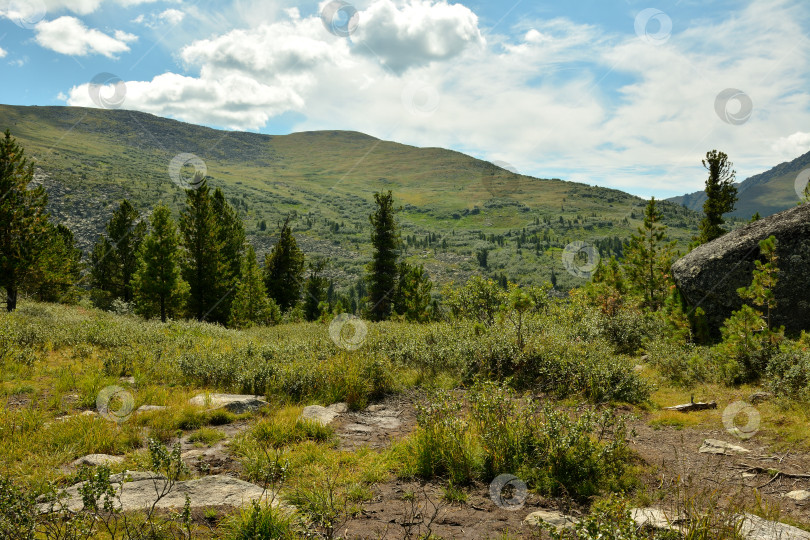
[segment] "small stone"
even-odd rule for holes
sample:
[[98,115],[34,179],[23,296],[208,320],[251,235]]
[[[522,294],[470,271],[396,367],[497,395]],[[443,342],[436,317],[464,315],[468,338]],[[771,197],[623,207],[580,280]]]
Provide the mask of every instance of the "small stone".
[[301,420],[311,420],[319,423],[323,425],[328,425],[339,415],[346,412],[349,409],[345,403],[336,403],[328,407],[324,407],[319,405],[311,405],[304,408],[300,417]]
[[741,475],[743,479],[753,478],[757,476],[757,474],[753,473],[751,473],[743,472]]
[[524,523],[531,526],[538,526],[541,521],[548,523],[556,528],[558,531],[564,529],[572,529],[578,521],[577,518],[555,511],[542,510],[531,513],[524,519]]
[[804,490],[795,490],[785,494],[785,497],[792,499],[796,501],[804,501],[810,499],[810,491]]
[[748,397],[748,402],[754,405],[770,400],[773,396],[773,394],[769,392],[755,392]]
[[728,455],[736,455],[750,452],[748,449],[728,443],[724,441],[713,439],[705,439],[698,452],[702,453]]
[[157,411],[166,409],[169,408],[165,406],[149,405],[142,405],[136,409],[136,413],[152,411]]
[[631,510],[631,515],[637,526],[640,528],[646,527],[659,530],[678,530],[677,518],[671,518],[663,511],[656,508],[649,507],[647,508],[635,508]]
[[398,418],[385,416],[376,416],[374,417],[369,417],[364,419],[367,423],[375,425],[381,429],[388,430],[393,430],[398,428],[402,425]]
[[641,356],[640,361],[643,362],[648,362],[649,358],[650,357],[646,354],[645,354]]
[[130,376],[128,377],[120,377],[120,381],[131,385],[135,385],[135,380],[134,376]]
[[766,520],[747,513],[736,517],[737,522],[742,521],[740,528],[741,536],[747,540],[810,540],[810,533],[789,525],[778,522]]
[[369,433],[374,431],[372,427],[366,425],[354,423],[353,424],[349,424],[345,426],[344,430],[351,432],[365,433]]
[[70,466],[77,467],[84,465],[93,467],[100,466],[109,466],[123,463],[125,458],[122,456],[117,456],[105,454],[91,454],[79,458],[72,462]]

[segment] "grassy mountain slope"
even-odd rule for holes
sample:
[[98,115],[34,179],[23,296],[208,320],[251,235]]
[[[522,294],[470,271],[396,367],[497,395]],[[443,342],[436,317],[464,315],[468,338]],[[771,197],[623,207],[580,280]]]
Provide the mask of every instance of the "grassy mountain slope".
[[[763,173],[750,177],[737,185],[739,198],[735,210],[731,215],[742,218],[749,218],[757,212],[764,217],[771,215],[795,206],[798,200],[795,188],[795,183],[798,173],[810,167],[810,152],[809,152],[789,162],[785,162]],[[704,191],[700,191],[668,199],[671,202],[684,205],[689,209],[700,211],[706,199]]]
[[[563,181],[519,175],[460,153],[437,148],[421,148],[380,140],[357,132],[325,131],[276,136],[216,130],[132,111],[55,107],[0,106],[0,129],[10,128],[40,169],[37,177],[49,191],[51,214],[72,228],[87,251],[121,198],[126,197],[145,214],[160,201],[179,211],[186,195],[169,175],[169,164],[177,154],[190,153],[205,161],[210,184],[221,187],[245,220],[250,239],[261,255],[273,245],[279,220],[294,212],[296,237],[307,254],[330,257],[332,277],[342,286],[360,278],[370,253],[368,215],[373,209],[373,192],[390,189],[402,210],[398,216],[409,260],[423,264],[436,281],[463,280],[472,273],[503,274],[523,284],[549,280],[553,271],[561,288],[583,282],[565,271],[561,258],[562,247],[577,239],[601,246],[605,256],[611,252],[604,239],[614,239],[613,248],[639,226],[644,200],[619,191]],[[683,244],[695,232],[699,215],[674,204],[663,204],[671,236]],[[489,250],[488,267],[481,267],[475,254],[482,249]]]

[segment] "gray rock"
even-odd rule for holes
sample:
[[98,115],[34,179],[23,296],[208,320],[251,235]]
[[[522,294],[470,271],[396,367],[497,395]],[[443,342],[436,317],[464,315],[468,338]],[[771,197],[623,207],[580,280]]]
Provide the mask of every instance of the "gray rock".
[[131,385],[135,385],[135,380],[134,376],[130,376],[126,377],[127,376],[123,377],[120,377],[120,381]]
[[135,412],[138,413],[142,412],[155,411],[164,410],[168,408],[167,406],[147,405],[143,405],[139,407],[138,407]]
[[804,501],[810,499],[810,491],[804,490],[795,490],[785,494],[785,497],[792,499],[796,501]]
[[748,449],[728,443],[724,441],[713,439],[705,439],[699,450],[700,453],[731,455],[737,455],[751,452]]
[[[257,485],[224,475],[215,475],[193,480],[176,482],[169,493],[157,503],[156,508],[182,508],[185,503],[185,495],[189,495],[191,508],[197,508],[224,505],[240,506],[263,497],[264,490]],[[150,507],[156,498],[156,488],[161,491],[165,485],[165,478],[152,472],[126,472],[127,479],[121,487],[121,481],[123,474],[111,475],[110,479],[116,489],[121,488],[120,501],[114,500],[114,506],[124,511],[140,510]],[[62,509],[77,511],[83,508],[82,498],[79,492],[82,483],[69,487],[64,492],[66,498]],[[48,511],[47,505],[40,505],[40,511]]]
[[662,510],[651,507],[646,508],[635,508],[631,510],[631,515],[636,524],[640,528],[650,528],[660,530],[680,530],[677,516],[670,516]]
[[215,394],[200,394],[190,399],[188,403],[205,407],[209,409],[216,409],[223,408],[236,414],[248,412],[252,412],[269,405],[261,396],[229,394]]
[[538,526],[541,521],[548,523],[556,528],[558,531],[564,529],[572,529],[579,519],[556,511],[542,510],[531,513],[524,519],[524,523],[531,526]]
[[769,392],[755,392],[748,397],[747,402],[754,405],[770,400],[773,396],[773,394]]
[[777,239],[778,266],[780,270],[779,280],[774,292],[777,305],[772,315],[775,326],[784,325],[788,331],[796,332],[810,329],[810,297],[806,294],[810,284],[810,204],[805,204],[756,221],[695,249],[674,263],[672,267],[673,277],[688,304],[692,307],[702,307],[706,314],[709,325],[714,333],[718,333],[723,321],[742,305],[742,300],[737,292],[738,288],[750,285],[755,262],[760,256],[758,242],[773,234]]
[[310,420],[315,421],[324,425],[328,425],[338,416],[344,413],[348,410],[348,406],[344,403],[337,403],[326,407],[315,405],[308,406],[303,409],[300,419],[305,420]]
[[747,540],[810,540],[810,533],[789,525],[772,521],[768,521],[753,515],[745,513],[736,519],[743,520],[741,528],[742,536]]
[[74,467],[78,467],[82,465],[91,466],[109,466],[123,463],[125,458],[122,456],[117,456],[105,454],[90,454],[77,459],[70,464]]

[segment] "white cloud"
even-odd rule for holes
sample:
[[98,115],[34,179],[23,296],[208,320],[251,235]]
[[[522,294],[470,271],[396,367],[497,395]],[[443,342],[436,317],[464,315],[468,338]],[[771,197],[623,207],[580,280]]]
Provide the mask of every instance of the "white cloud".
[[185,13],[179,10],[175,9],[168,9],[159,14],[159,18],[168,24],[172,25],[176,25],[180,23],[185,18]]
[[131,21],[132,23],[141,24],[153,29],[156,29],[167,26],[175,26],[182,22],[187,14],[177,9],[168,9],[159,13],[141,14]]
[[377,58],[396,73],[401,73],[412,67],[421,66],[433,61],[447,60],[458,55],[470,45],[483,45],[484,41],[478,27],[478,18],[471,10],[460,4],[449,4],[444,1],[413,0],[399,8],[390,0],[378,0],[367,9],[359,13],[359,25],[353,37],[358,43],[357,52]]
[[772,147],[773,151],[787,159],[791,160],[810,151],[810,133],[800,131],[786,137],[782,137],[775,141]]
[[4,58],[7,54],[7,51],[3,50],[5,49],[0,48],[0,58]]
[[41,46],[62,54],[80,56],[91,54],[100,54],[112,59],[119,53],[128,52],[130,49],[127,43],[137,40],[137,36],[121,31],[115,31],[114,38],[96,29],[89,29],[78,19],[68,16],[64,16],[52,21],[43,21],[36,25],[36,41]]

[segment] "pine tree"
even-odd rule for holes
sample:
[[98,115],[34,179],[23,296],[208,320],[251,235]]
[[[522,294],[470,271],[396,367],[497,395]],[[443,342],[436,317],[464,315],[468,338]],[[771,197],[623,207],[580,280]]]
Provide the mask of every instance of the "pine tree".
[[190,313],[198,320],[209,320],[222,323],[227,322],[216,309],[229,291],[222,282],[227,270],[226,263],[222,255],[223,246],[209,188],[205,180],[198,175],[194,179],[194,185],[200,185],[197,189],[187,190],[187,204],[180,217],[180,227],[183,238],[185,260],[182,265],[183,278],[189,285],[190,295],[188,305]]
[[231,307],[229,325],[238,328],[245,328],[255,325],[267,325],[279,323],[281,315],[278,305],[268,297],[260,269],[258,265],[254,248],[250,245],[244,258],[240,277]]
[[373,250],[372,260],[369,266],[369,287],[370,319],[377,321],[388,319],[392,309],[392,296],[397,283],[398,271],[397,259],[400,246],[400,241],[394,216],[393,197],[390,190],[387,194],[379,193],[374,194],[377,210],[369,218],[373,228],[371,238]]
[[42,185],[32,189],[27,188],[33,177],[33,163],[29,163],[24,154],[24,150],[11,135],[10,131],[6,130],[4,138],[0,142],[0,286],[6,290],[6,309],[10,312],[16,309],[19,291],[31,271],[35,267],[42,245],[36,240],[46,233],[46,227],[48,216],[46,212],[47,196]]
[[[229,318],[236,285],[239,280],[242,269],[242,261],[246,237],[244,226],[235,209],[227,202],[221,189],[217,188],[214,192],[212,200],[212,205],[218,226],[218,239],[221,246],[221,255],[224,265],[221,286],[226,292],[223,299],[211,314],[211,319],[224,322]],[[232,291],[229,295],[226,291]]]
[[180,265],[181,259],[180,237],[176,226],[167,207],[161,205],[156,208],[151,217],[151,231],[141,244],[138,269],[133,277],[133,285],[137,312],[148,318],[159,315],[162,322],[166,322],[167,318],[176,316],[181,310],[188,294],[189,286],[182,278]]
[[37,261],[25,289],[35,296],[39,301],[48,302],[70,302],[75,300],[75,284],[80,281],[82,251],[76,247],[73,233],[66,227],[60,224],[55,226],[48,222],[45,232],[40,239],[42,244]]
[[305,294],[303,310],[306,320],[311,321],[318,320],[322,314],[322,312],[328,301],[328,292],[327,290],[328,282],[327,278],[322,275],[328,263],[327,259],[319,259],[309,263],[309,267],[310,273],[305,286]]
[[720,227],[724,224],[723,215],[734,210],[737,199],[737,189],[733,184],[736,174],[726,154],[713,149],[706,156],[702,163],[709,173],[706,183],[705,191],[707,198],[703,206],[705,216],[700,224],[700,233],[697,239],[699,244],[706,243],[722,236],[726,232]]
[[431,303],[431,297],[432,283],[424,272],[424,266],[413,266],[401,261],[398,271],[398,281],[392,300],[393,310],[396,314],[404,316],[405,320],[412,322],[428,322],[432,316]]
[[133,294],[131,281],[138,266],[138,252],[146,232],[146,222],[141,220],[139,215],[128,200],[123,200],[118,208],[113,214],[106,227],[108,238],[114,248],[111,254],[113,258],[114,269],[113,280],[113,293],[115,297],[120,298],[126,302],[132,302]]
[[300,301],[304,270],[304,254],[298,247],[290,225],[289,216],[282,225],[278,241],[271,252],[266,256],[265,267],[265,282],[268,293],[284,312],[293,308]]
[[624,250],[625,256],[626,273],[633,287],[642,294],[644,306],[657,311],[664,303],[669,293],[670,269],[674,256],[674,248],[675,242],[669,242],[666,233],[666,226],[660,224],[661,216],[653,196],[645,208],[643,223],[638,229],[639,235],[632,235]]

